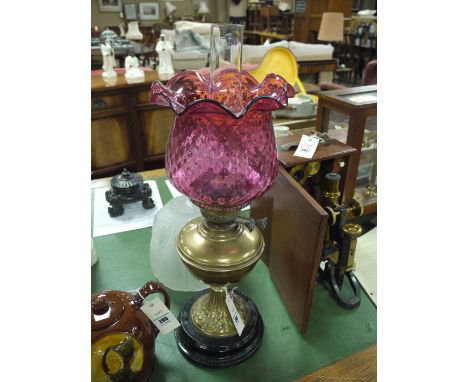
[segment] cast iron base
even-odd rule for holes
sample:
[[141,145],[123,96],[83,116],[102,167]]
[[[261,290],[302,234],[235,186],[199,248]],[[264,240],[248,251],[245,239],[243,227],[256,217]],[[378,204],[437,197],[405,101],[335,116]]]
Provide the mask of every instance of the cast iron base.
[[214,368],[221,368],[230,366],[241,363],[252,355],[260,346],[263,335],[263,322],[260,314],[253,301],[244,295],[236,291],[235,293],[245,299],[250,309],[250,317],[243,331],[241,336],[236,335],[228,337],[217,337],[205,335],[192,323],[190,314],[193,303],[202,295],[209,292],[205,290],[195,295],[189,299],[182,309],[178,318],[181,326],[175,330],[175,338],[179,349],[184,356],[190,361],[199,366]]
[[[361,302],[361,290],[360,285],[352,271],[346,271],[340,283],[337,278],[337,272],[336,270],[337,266],[331,261],[327,261],[324,270],[319,269],[319,281],[330,287],[330,291],[331,295],[340,306],[350,310],[358,308]],[[342,292],[342,287],[344,276],[348,278],[349,283],[354,294],[351,298],[346,298]]]

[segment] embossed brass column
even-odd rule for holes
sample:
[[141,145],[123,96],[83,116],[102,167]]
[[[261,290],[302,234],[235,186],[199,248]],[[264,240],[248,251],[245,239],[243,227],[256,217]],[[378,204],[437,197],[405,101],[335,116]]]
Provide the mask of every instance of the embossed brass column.
[[[207,335],[216,336],[232,336],[237,335],[236,329],[231,317],[225,301],[225,293],[221,287],[211,287],[211,290],[196,300],[191,309],[191,319],[198,329]],[[247,305],[239,296],[235,295],[234,303],[243,321],[247,322],[249,318],[249,313]]]

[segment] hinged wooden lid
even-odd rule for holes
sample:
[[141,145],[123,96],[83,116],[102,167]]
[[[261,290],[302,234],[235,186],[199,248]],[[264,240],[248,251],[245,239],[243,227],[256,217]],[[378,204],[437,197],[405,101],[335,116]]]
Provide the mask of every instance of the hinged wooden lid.
[[320,261],[328,214],[303,187],[290,176],[285,169],[280,168],[277,178],[272,189],[273,193],[273,206],[269,266],[272,279],[278,290],[290,314],[301,333],[305,333],[307,329],[313,295],[317,278],[317,274]]

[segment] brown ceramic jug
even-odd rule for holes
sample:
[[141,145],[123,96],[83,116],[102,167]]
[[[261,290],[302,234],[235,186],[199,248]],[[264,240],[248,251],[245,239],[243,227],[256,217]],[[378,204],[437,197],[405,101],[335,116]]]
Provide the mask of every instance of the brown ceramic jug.
[[170,309],[170,300],[168,294],[161,285],[154,281],[149,281],[134,295],[124,291],[108,291],[92,294],[91,299],[91,332],[92,382],[142,382],[147,380],[152,371],[154,355],[155,341],[159,331],[150,320],[140,309],[143,303],[144,298],[153,293],[162,293],[164,297],[164,304]]

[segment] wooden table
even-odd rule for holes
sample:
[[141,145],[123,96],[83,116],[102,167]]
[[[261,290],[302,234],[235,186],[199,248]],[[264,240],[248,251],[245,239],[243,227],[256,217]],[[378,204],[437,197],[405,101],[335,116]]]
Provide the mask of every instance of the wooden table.
[[374,345],[360,352],[356,353],[326,367],[320,369],[295,381],[296,382],[338,382],[342,381],[351,382],[372,382],[377,381],[377,345]]
[[278,137],[277,140],[278,159],[283,167],[287,169],[300,165],[309,163],[313,161],[324,161],[330,159],[340,160],[354,154],[357,151],[353,148],[336,140],[332,140],[331,144],[325,145],[320,144],[317,148],[312,158],[312,159],[294,156],[295,148],[290,150],[282,150],[281,145],[289,143],[298,143],[303,135],[311,135],[315,130],[312,128],[304,128],[291,131],[290,135],[283,137]]
[[[315,131],[312,127],[291,131],[289,136],[277,138],[278,159],[280,163],[285,169],[290,170],[297,166],[303,165],[315,161],[319,161],[324,168],[322,173],[332,171],[341,174],[340,189],[341,195],[344,195],[347,185],[353,177],[353,169],[350,164],[357,154],[357,150],[349,145],[345,144],[334,139],[327,145],[319,145],[311,159],[295,156],[294,157],[295,149],[285,151],[280,146],[288,143],[299,143],[303,134],[310,135]],[[314,196],[318,198],[318,195],[312,195]]]

